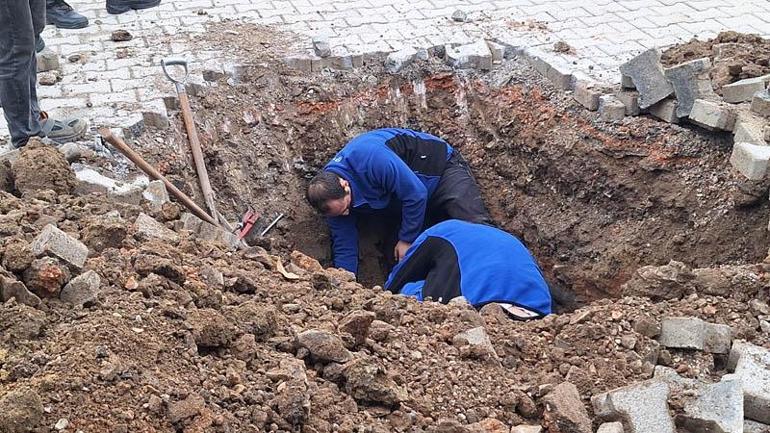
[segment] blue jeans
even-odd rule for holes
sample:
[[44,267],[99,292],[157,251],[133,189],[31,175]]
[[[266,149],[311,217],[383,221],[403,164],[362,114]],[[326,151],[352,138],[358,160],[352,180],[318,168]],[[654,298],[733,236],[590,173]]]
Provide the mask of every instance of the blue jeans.
[[40,112],[36,92],[36,57],[35,46],[36,36],[41,33],[45,25],[45,0],[0,0],[0,100],[11,136],[12,143],[16,148],[25,145],[30,137],[41,135]]

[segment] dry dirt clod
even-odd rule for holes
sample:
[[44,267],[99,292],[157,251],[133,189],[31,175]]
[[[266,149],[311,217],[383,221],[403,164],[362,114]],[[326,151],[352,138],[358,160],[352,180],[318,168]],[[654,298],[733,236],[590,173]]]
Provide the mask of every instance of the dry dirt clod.
[[34,391],[27,389],[21,389],[21,390],[9,392],[0,398],[0,431],[7,433],[26,433],[34,431],[39,427],[43,420],[43,405],[41,397]]
[[353,336],[356,346],[362,345],[365,341],[369,333],[369,329],[376,316],[373,312],[359,310],[351,313],[340,323],[339,329],[341,332],[345,332]]
[[563,382],[555,387],[549,394],[544,397],[545,410],[544,414],[545,424],[549,432],[558,433],[592,433],[592,425],[585,406],[582,402],[580,395],[576,386],[568,382]]
[[198,393],[192,393],[183,400],[170,403],[168,407],[168,418],[171,423],[175,423],[194,417],[202,412],[205,407],[205,400]]
[[313,357],[321,361],[330,362],[345,363],[353,359],[352,354],[346,349],[342,340],[337,336],[325,331],[317,330],[307,330],[297,335],[297,343],[299,347],[306,348]]
[[41,298],[48,298],[57,297],[62,288],[71,279],[71,274],[68,268],[60,263],[58,259],[50,257],[42,257],[44,258],[35,259],[31,264],[24,272],[24,282],[29,290]]
[[77,184],[75,175],[63,155],[55,148],[44,144],[33,137],[22,150],[18,158],[12,165],[16,189],[22,194],[32,194],[38,191],[51,190],[59,194],[70,194]]
[[114,42],[122,42],[129,41],[133,39],[133,35],[129,32],[126,30],[122,29],[118,29],[118,30],[113,31],[111,35],[111,40]]
[[348,363],[345,367],[343,373],[345,380],[345,391],[356,400],[361,402],[368,403],[381,404],[387,406],[396,406],[400,403],[408,398],[407,392],[396,384],[387,374],[386,370],[382,367],[365,358],[360,358]]

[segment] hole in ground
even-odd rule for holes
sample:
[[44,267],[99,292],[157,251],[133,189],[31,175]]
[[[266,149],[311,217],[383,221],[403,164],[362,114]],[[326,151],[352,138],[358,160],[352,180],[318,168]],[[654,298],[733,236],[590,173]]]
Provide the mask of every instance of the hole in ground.
[[[211,177],[221,201],[228,203],[231,219],[250,205],[263,212],[285,212],[287,216],[272,233],[274,249],[298,249],[330,265],[329,243],[326,226],[304,201],[305,182],[347,141],[361,132],[385,126],[399,126],[422,130],[442,137],[461,151],[471,165],[495,220],[506,230],[522,238],[536,256],[551,286],[576,295],[578,302],[621,295],[621,287],[640,266],[664,264],[673,259],[694,267],[759,262],[767,256],[767,183],[747,183],[729,170],[730,137],[670,125],[645,117],[627,118],[619,124],[602,123],[575,103],[569,95],[554,90],[524,63],[517,60],[508,62],[489,74],[453,73],[437,62],[418,65],[400,75],[386,75],[374,66],[355,71],[305,76],[284,69],[277,63],[266,62],[246,67],[238,85],[220,84],[193,100]],[[383,272],[379,255],[369,239],[362,242],[361,282],[371,285],[383,283]],[[181,176],[188,168],[181,163],[168,168]],[[186,143],[183,135],[175,136],[183,149]]]

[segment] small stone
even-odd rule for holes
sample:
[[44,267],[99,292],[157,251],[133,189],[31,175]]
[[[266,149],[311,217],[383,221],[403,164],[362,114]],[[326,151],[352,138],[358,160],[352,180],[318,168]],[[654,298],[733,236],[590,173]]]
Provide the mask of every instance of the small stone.
[[42,425],[44,413],[43,401],[38,394],[28,388],[19,388],[13,391],[7,391],[4,395],[0,396],[0,432],[7,433],[27,433],[33,431],[43,431]]
[[520,426],[516,426],[511,429],[510,433],[542,433],[543,431],[542,427],[538,425],[518,425]]
[[396,406],[400,403],[408,398],[406,390],[396,384],[394,380],[389,377],[386,370],[381,366],[366,358],[360,358],[347,363],[343,371],[343,375],[345,379],[344,391],[358,402],[371,404],[373,403],[388,406]]
[[33,241],[30,247],[33,255],[40,257],[44,255],[52,255],[77,268],[82,268],[88,255],[88,248],[82,243],[76,239],[65,233],[52,224],[47,224]]
[[543,398],[545,406],[544,417],[546,429],[552,433],[592,433],[591,420],[589,417],[586,409],[582,402],[579,392],[574,384],[567,382],[563,382],[555,387],[550,393]]
[[563,41],[556,41],[558,42],[554,43],[553,50],[558,53],[569,53],[572,49],[572,47],[567,43]]
[[55,84],[61,80],[61,75],[57,69],[52,71],[44,72],[38,74],[38,83],[43,86],[51,86]]
[[473,43],[462,45],[455,47],[446,46],[446,63],[456,69],[471,69],[490,70],[492,65],[492,54],[485,40],[481,39]]
[[65,302],[75,305],[86,305],[95,302],[100,292],[101,280],[100,276],[92,270],[89,271],[74,278],[61,290],[60,299]]
[[200,239],[212,242],[220,243],[230,248],[235,248],[241,243],[236,235],[227,231],[217,226],[204,221],[190,213],[183,213],[180,219],[183,224],[183,229],[191,231]]
[[315,53],[318,57],[325,58],[331,56],[331,48],[329,42],[329,38],[324,35],[319,35],[312,38],[312,43]]
[[171,423],[176,423],[189,418],[192,418],[200,414],[205,409],[205,402],[202,396],[192,392],[185,400],[170,403],[168,407],[168,416]]
[[621,338],[621,345],[626,348],[630,350],[634,349],[637,343],[637,340],[635,336],[631,335],[626,335],[622,337]]
[[607,423],[602,423],[596,433],[624,433],[623,423],[619,422],[611,422]]
[[600,97],[599,108],[598,106],[600,120],[607,122],[614,122],[622,120],[625,116],[626,108],[624,104],[617,98],[613,95],[604,95]]
[[37,72],[39,73],[51,71],[60,69],[60,64],[58,55],[53,51],[47,47],[40,52],[36,54]]
[[66,429],[69,425],[69,421],[65,418],[60,418],[54,426],[56,430],[62,430]]
[[134,223],[134,228],[136,232],[136,236],[141,240],[148,240],[155,239],[172,243],[176,243],[179,239],[178,234],[153,218],[141,212]]
[[396,73],[400,71],[411,64],[415,58],[418,51],[412,47],[407,47],[389,54],[386,59],[385,64],[385,70],[389,73]]
[[29,291],[25,285],[20,281],[18,281],[14,278],[4,276],[0,273],[0,301],[5,302],[15,297],[16,302],[35,308],[39,306],[41,302],[41,298]]
[[751,111],[757,114],[766,118],[770,118],[770,90],[765,90],[755,94],[752,99],[751,106]]
[[453,339],[453,345],[461,348],[461,352],[467,357],[489,360],[498,360],[497,354],[483,326],[479,326],[456,335]]
[[122,42],[129,41],[133,39],[133,35],[129,32],[126,30],[122,29],[118,29],[118,30],[113,31],[111,35],[111,40],[114,42]]
[[58,259],[50,257],[43,257],[33,261],[29,268],[24,271],[24,282],[27,288],[36,295],[42,298],[50,298],[57,297],[61,289],[71,278],[71,274],[68,268],[60,263]]
[[374,312],[358,310],[351,313],[342,320],[339,328],[341,332],[345,332],[353,336],[357,346],[364,344],[369,332],[369,327],[377,316]]
[[314,357],[321,361],[343,363],[350,361],[353,358],[351,353],[346,349],[342,340],[338,337],[325,331],[317,330],[307,330],[297,335],[297,342],[298,346],[306,348],[311,354]]
[[461,10],[457,10],[455,11],[454,11],[451,17],[452,20],[458,22],[467,22],[468,18],[467,13]]
[[652,48],[640,54],[626,63],[620,66],[620,73],[630,77],[635,87],[639,92],[639,105],[641,109],[645,109],[653,105],[666,98],[673,93],[673,89],[670,83],[665,78],[663,69],[660,63],[660,54],[659,50]]
[[369,328],[369,337],[373,340],[377,342],[385,342],[388,338],[390,334],[395,328],[394,326],[386,322],[378,320],[374,320]]
[[165,203],[170,201],[169,195],[165,185],[162,181],[158,180],[150,182],[145,189],[142,195],[145,199],[149,201],[154,205],[162,205]]

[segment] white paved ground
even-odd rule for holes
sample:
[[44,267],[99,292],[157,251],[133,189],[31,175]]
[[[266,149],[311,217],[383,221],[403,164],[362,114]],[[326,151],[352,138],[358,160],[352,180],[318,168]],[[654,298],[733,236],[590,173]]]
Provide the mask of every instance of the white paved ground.
[[[695,37],[709,38],[726,29],[770,36],[770,0],[346,0],[166,0],[157,8],[115,16],[106,13],[103,0],[70,0],[72,5],[91,20],[89,28],[78,30],[59,30],[49,26],[43,35],[47,43],[61,58],[63,80],[54,86],[39,86],[42,107],[57,115],[80,115],[89,118],[94,125],[124,126],[137,121],[146,107],[162,108],[159,98],[173,90],[161,77],[159,62],[162,57],[183,55],[193,62],[197,71],[207,62],[228,61],[215,51],[189,51],[189,41],[204,37],[206,23],[224,19],[240,19],[296,32],[309,37],[322,33],[329,34],[334,50],[355,53],[397,50],[405,46],[427,47],[447,43],[469,42],[477,38],[492,37],[518,45],[537,46],[548,52],[556,41],[565,41],[575,49],[574,55],[552,54],[573,64],[574,68],[606,81],[617,82],[617,66],[643,49],[655,46],[663,47]],[[110,41],[111,31],[126,28],[135,37],[131,42],[117,43]],[[458,9],[469,13],[470,22],[454,22],[449,18]],[[67,58],[76,53],[86,54],[82,62],[70,63]],[[0,120],[0,135],[5,135],[4,125]]]

